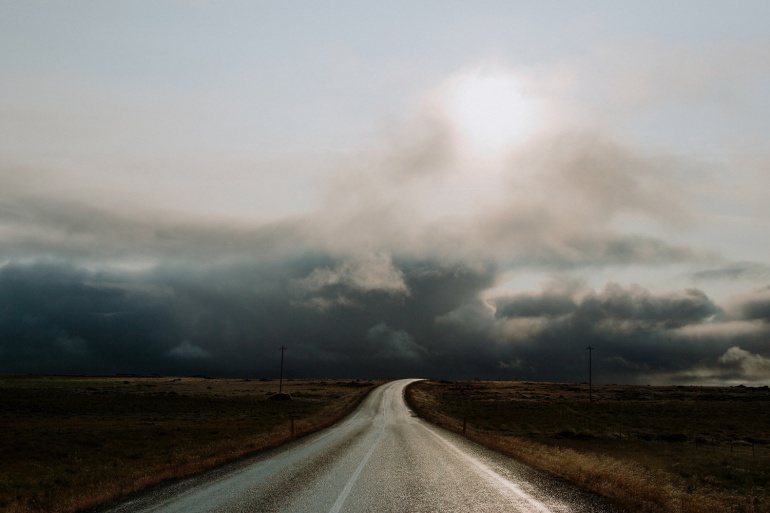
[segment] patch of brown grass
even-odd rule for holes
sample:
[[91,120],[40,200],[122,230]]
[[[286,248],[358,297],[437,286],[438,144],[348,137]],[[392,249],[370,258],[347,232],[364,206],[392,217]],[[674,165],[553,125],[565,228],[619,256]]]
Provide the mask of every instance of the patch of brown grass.
[[0,376],[0,511],[15,513],[37,512],[68,513],[96,505],[166,480],[193,474],[327,427],[346,416],[377,383],[368,381],[310,380],[285,380],[283,390],[293,395],[292,401],[268,401],[267,397],[278,390],[278,381],[158,377],[46,377]]
[[551,474],[564,478],[617,501],[625,510],[636,512],[716,513],[721,512],[757,513],[770,511],[770,430],[770,392],[765,389],[685,387],[631,387],[607,386],[595,387],[594,402],[587,402],[587,387],[566,384],[511,382],[418,382],[408,388],[407,401],[416,412],[427,420],[453,431],[462,432],[464,423],[467,437]]

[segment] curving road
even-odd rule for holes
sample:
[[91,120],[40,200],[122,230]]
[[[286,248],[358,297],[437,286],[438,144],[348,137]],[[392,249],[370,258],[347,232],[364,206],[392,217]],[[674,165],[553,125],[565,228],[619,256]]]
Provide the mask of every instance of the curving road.
[[165,513],[222,512],[302,512],[325,513],[360,512],[552,512],[598,513],[614,511],[602,499],[564,482],[549,477],[416,418],[403,401],[403,388],[413,380],[401,380],[384,385],[373,391],[352,416],[330,429],[245,461],[187,480],[138,495],[123,502],[100,510],[104,512],[161,512]]

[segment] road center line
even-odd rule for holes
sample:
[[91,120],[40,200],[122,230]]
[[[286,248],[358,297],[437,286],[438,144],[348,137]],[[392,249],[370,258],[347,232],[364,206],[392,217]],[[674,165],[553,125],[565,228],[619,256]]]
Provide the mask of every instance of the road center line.
[[330,513],[339,513],[344,503],[361,473],[378,445],[384,433],[386,423],[384,418],[385,414],[384,407],[382,413],[383,417],[382,426],[377,438],[361,462],[351,476],[349,480],[329,512]]

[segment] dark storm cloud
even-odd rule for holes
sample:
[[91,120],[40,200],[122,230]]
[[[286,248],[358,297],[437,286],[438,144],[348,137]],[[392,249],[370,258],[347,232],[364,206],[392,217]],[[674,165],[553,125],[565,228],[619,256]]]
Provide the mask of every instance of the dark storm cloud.
[[[445,326],[447,337],[475,339],[486,349],[487,357],[499,357],[497,375],[518,378],[581,381],[586,377],[588,345],[594,346],[594,376],[601,382],[696,382],[723,376],[748,381],[770,381],[770,373],[766,373],[766,340],[770,330],[750,322],[733,317],[699,290],[691,289],[665,294],[653,293],[639,286],[624,287],[612,283],[599,292],[574,283],[555,283],[539,293],[525,293],[499,298],[489,307],[478,301],[475,306],[467,305],[442,317],[439,322]],[[730,373],[702,370],[707,369],[723,369],[731,368]],[[743,305],[756,305],[762,303],[745,300]],[[728,353],[738,343],[742,349]]]
[[[662,294],[639,287],[610,284],[599,292],[574,281],[556,282],[539,293],[521,293],[484,301],[482,293],[492,286],[498,272],[494,265],[451,264],[434,260],[363,255],[352,258],[316,253],[285,258],[203,265],[160,265],[148,271],[93,271],[54,262],[6,265],[0,272],[0,372],[212,374],[227,376],[275,376],[280,346],[288,346],[286,370],[289,376],[385,377],[412,376],[509,378],[584,381],[588,345],[594,346],[595,379],[605,382],[686,382],[724,379],[762,382],[768,379],[765,341],[770,333],[764,315],[768,288],[739,299],[727,312],[696,288]],[[361,262],[374,262],[369,273]]]
[[573,313],[577,310],[578,306],[571,297],[567,297],[551,293],[546,293],[538,296],[531,294],[521,294],[498,301],[496,312],[496,316],[509,318],[520,317],[553,317]]
[[420,360],[427,352],[425,348],[416,343],[413,337],[405,331],[392,329],[384,323],[380,323],[369,330],[366,335],[365,339],[373,345],[377,357],[389,359],[402,360]]
[[640,286],[625,287],[611,283],[600,293],[592,292],[580,297],[573,293],[546,292],[542,294],[522,294],[497,300],[497,316],[505,318],[522,317],[551,317],[569,314],[573,315],[578,322],[612,322],[639,323],[653,327],[662,327],[668,329],[699,322],[718,314],[722,311],[701,291],[692,288],[677,294],[655,295]]
[[642,287],[634,286],[627,288],[614,284],[609,284],[602,293],[588,296],[582,302],[579,314],[589,318],[595,318],[625,322],[639,322],[645,325],[670,329],[701,322],[722,312],[702,291],[695,289],[688,289],[679,293],[654,295]]
[[489,270],[440,265],[434,262],[400,262],[397,274],[410,293],[394,295],[376,288],[382,283],[374,279],[369,289],[358,282],[345,290],[352,304],[339,303],[323,309],[297,302],[291,285],[314,276],[321,269],[344,269],[346,264],[321,255],[276,261],[201,267],[160,267],[144,273],[98,273],[56,264],[8,265],[0,273],[0,347],[3,372],[111,373],[115,372],[238,375],[275,375],[279,346],[287,345],[287,373],[299,376],[393,376],[437,371],[431,355],[442,348],[431,327],[436,316],[458,307],[492,282]]
[[113,372],[129,369],[134,366],[143,366],[145,371],[155,371],[156,367],[146,367],[146,361],[154,356],[153,343],[164,343],[163,334],[168,332],[171,325],[170,312],[166,305],[167,292],[151,287],[141,290],[116,278],[52,263],[29,265],[8,265],[0,270],[0,347],[3,370],[15,372]]

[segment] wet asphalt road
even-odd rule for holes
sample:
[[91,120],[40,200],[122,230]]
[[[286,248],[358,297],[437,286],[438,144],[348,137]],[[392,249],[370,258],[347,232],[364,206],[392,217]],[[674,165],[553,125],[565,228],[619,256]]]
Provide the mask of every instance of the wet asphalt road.
[[413,415],[403,402],[403,389],[412,380],[401,380],[384,385],[373,391],[355,413],[337,426],[283,447],[197,477],[137,495],[98,511],[103,512],[161,512],[165,513],[224,512],[311,512],[316,513],[381,512],[540,512],[609,513],[613,511],[602,499],[562,481],[551,478],[446,431],[436,428]]

